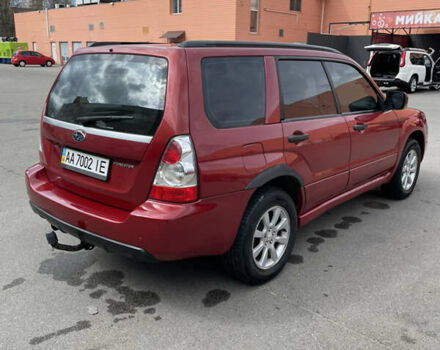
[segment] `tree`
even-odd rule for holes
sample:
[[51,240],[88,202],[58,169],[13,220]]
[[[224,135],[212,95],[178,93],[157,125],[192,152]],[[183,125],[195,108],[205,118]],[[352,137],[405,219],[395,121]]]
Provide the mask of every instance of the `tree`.
[[9,0],[0,0],[0,37],[11,37],[15,35],[14,24],[14,19],[12,9],[11,11]]

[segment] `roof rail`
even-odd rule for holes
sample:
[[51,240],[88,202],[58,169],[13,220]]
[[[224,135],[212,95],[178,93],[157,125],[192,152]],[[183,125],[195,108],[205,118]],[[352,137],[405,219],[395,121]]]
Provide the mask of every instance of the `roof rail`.
[[177,46],[185,48],[206,47],[238,47],[261,48],[279,48],[317,50],[331,52],[340,54],[341,52],[333,48],[322,46],[305,44],[303,43],[288,43],[266,42],[239,41],[238,41],[184,41]]
[[106,42],[95,42],[89,45],[88,47],[94,47],[110,45],[128,45],[147,44],[166,44],[166,43],[148,42],[117,42],[110,41]]
[[405,51],[414,51],[425,52],[426,54],[427,50],[419,48],[415,48],[407,47],[402,49]]

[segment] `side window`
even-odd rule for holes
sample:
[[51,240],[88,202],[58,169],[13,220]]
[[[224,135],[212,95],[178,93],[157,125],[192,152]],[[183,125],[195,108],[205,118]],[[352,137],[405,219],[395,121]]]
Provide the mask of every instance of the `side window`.
[[423,56],[422,54],[415,53],[411,53],[410,56],[410,60],[412,64],[417,65],[424,65]]
[[281,60],[278,63],[279,78],[281,85],[281,92],[283,99],[284,115],[284,119],[314,116],[336,114],[337,112],[332,91],[321,62],[315,61]]
[[369,111],[378,109],[380,101],[377,93],[370,84],[360,72],[352,66],[344,63],[326,62],[325,64],[327,68],[335,89],[339,102],[342,113],[356,112]]
[[264,124],[265,120],[266,89],[265,88],[265,70],[263,57],[223,57],[219,58],[206,58],[202,60],[202,74],[204,101],[206,114],[215,128],[229,128],[246,126]]

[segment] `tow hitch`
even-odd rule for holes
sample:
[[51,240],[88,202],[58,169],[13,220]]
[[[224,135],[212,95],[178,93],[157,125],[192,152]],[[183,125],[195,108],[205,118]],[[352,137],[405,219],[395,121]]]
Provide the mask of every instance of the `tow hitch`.
[[49,244],[55,249],[73,252],[78,251],[83,249],[88,250],[92,250],[95,246],[85,242],[80,241],[82,242],[81,243],[77,245],[67,245],[58,243],[58,238],[55,232],[56,229],[53,227],[54,230],[46,234],[46,238]]

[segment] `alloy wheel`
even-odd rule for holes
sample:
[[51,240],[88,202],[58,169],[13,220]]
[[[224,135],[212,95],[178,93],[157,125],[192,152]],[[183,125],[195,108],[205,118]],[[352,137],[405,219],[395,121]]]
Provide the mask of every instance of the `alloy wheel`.
[[289,241],[291,225],[290,224],[290,218],[286,209],[281,206],[274,206],[267,210],[261,217],[258,222],[253,235],[252,253],[254,262],[259,269],[266,270],[273,267],[281,260],[286,250]]
[[411,149],[406,156],[402,167],[401,178],[401,183],[402,187],[405,191],[409,191],[413,185],[417,174],[418,166],[418,157],[416,151],[413,149]]

